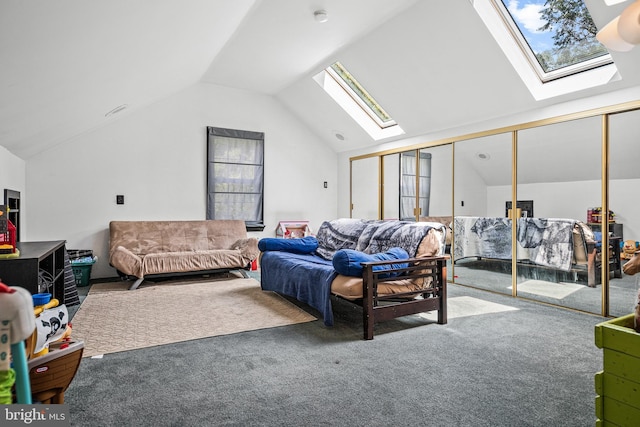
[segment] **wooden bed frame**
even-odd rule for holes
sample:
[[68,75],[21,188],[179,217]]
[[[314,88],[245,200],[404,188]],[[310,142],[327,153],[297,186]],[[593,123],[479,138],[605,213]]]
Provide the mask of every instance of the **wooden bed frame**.
[[[401,261],[407,264],[405,268],[374,271],[373,267],[383,265],[397,264],[399,260],[363,263],[363,298],[359,300],[344,300],[360,305],[363,309],[363,331],[365,340],[373,339],[375,322],[388,320],[408,315],[438,310],[437,324],[447,324],[447,270],[446,263],[450,256],[437,256],[435,257],[414,258]],[[378,284],[384,282],[391,283],[397,280],[416,279],[431,278],[432,284],[428,289],[385,295],[378,294]],[[390,272],[398,272],[398,276],[390,278],[380,277]]]

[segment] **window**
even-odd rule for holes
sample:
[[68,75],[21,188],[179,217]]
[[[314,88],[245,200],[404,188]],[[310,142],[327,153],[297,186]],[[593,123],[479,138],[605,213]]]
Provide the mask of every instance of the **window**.
[[340,62],[335,62],[313,78],[374,140],[378,140],[404,134],[404,132],[400,127],[391,117],[375,100],[369,93]]
[[[431,183],[431,163],[432,155],[424,150],[419,150],[419,161],[416,163],[416,151],[401,152],[400,163],[401,161],[400,170],[400,219],[410,221],[415,220],[417,216],[429,216],[430,195]],[[417,208],[416,210],[416,194],[419,192]],[[418,191],[415,190],[418,185]]]
[[249,231],[260,231],[264,230],[263,217],[264,163],[264,133],[239,130],[207,127],[207,153],[208,163],[207,172],[208,176],[207,189],[208,194],[207,211],[207,219],[237,219],[244,220]]
[[595,38],[597,30],[585,5],[582,0],[529,0],[525,1],[511,0],[475,0],[472,4],[536,100],[544,99],[604,84],[620,78],[609,52]]

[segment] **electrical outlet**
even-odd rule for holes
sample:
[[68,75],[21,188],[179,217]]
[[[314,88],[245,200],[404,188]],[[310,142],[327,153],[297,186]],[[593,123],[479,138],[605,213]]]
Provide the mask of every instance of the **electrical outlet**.
[[328,188],[328,182],[326,181],[324,181],[324,188]]
[[116,198],[116,203],[120,205],[124,204],[124,195],[117,195]]

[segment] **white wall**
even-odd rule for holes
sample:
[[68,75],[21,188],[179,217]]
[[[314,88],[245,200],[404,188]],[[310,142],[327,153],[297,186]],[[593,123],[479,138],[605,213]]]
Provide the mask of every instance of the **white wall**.
[[[337,217],[337,155],[287,111],[273,97],[206,84],[197,84],[161,101],[118,118],[106,126],[80,136],[28,160],[26,182],[31,202],[25,212],[30,230],[23,240],[66,240],[69,248],[92,249],[99,259],[92,271],[92,278],[112,277],[117,274],[108,264],[108,223],[112,220],[204,219],[206,214],[206,126],[211,126],[265,132],[265,232],[250,234],[255,237],[274,236],[278,220],[309,220],[314,232],[324,219]],[[125,205],[117,205],[114,198],[119,194],[125,195]],[[323,188],[323,181],[328,181],[328,189]]]
[[467,162],[461,159],[456,160],[455,171],[455,190],[454,213],[457,216],[480,216],[485,215],[488,210],[487,197],[487,185],[475,169],[466,164]]
[[637,197],[640,187],[640,180],[636,179],[626,179],[622,180],[613,180],[609,186],[609,202],[610,208],[616,215],[616,222],[623,224],[624,239],[629,240],[640,241],[640,198]]
[[453,188],[451,179],[453,162],[452,159],[453,154],[451,146],[441,146],[423,150],[432,154],[431,165],[431,189],[429,209],[429,216],[450,216],[452,205],[452,192]]
[[[0,204],[4,204],[4,190],[9,189],[21,192],[20,197],[21,209],[26,206],[27,199],[25,190],[26,184],[26,162],[18,157],[14,155],[5,148],[0,145]],[[26,228],[22,212],[20,218],[22,222],[20,226],[21,232],[21,237],[24,236]]]

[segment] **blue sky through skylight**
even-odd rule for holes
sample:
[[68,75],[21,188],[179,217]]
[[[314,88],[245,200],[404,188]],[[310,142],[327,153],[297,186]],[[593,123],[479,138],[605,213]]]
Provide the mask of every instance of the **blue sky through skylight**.
[[545,23],[540,14],[545,4],[545,0],[528,0],[524,1],[514,0],[502,0],[521,31],[529,43],[531,48],[536,54],[554,48],[554,43],[552,37],[553,31],[541,31],[539,30]]
[[[615,64],[605,47],[598,42],[595,36],[597,29],[592,20],[583,0],[556,0],[548,2],[544,0],[480,0],[472,2],[475,9],[504,52],[514,68],[537,100],[545,99],[608,83],[619,78]],[[551,27],[547,32],[540,29],[544,27]]]
[[[574,0],[548,4],[545,0],[502,0],[502,4],[507,10],[526,43],[545,73],[550,73],[561,69],[585,64],[590,61],[608,54],[605,48],[595,38],[595,27],[583,2]],[[573,7],[570,13],[563,12],[562,7]],[[540,28],[551,25],[550,31],[544,31]],[[553,19],[547,23],[546,19]],[[556,45],[556,37],[559,43]]]

